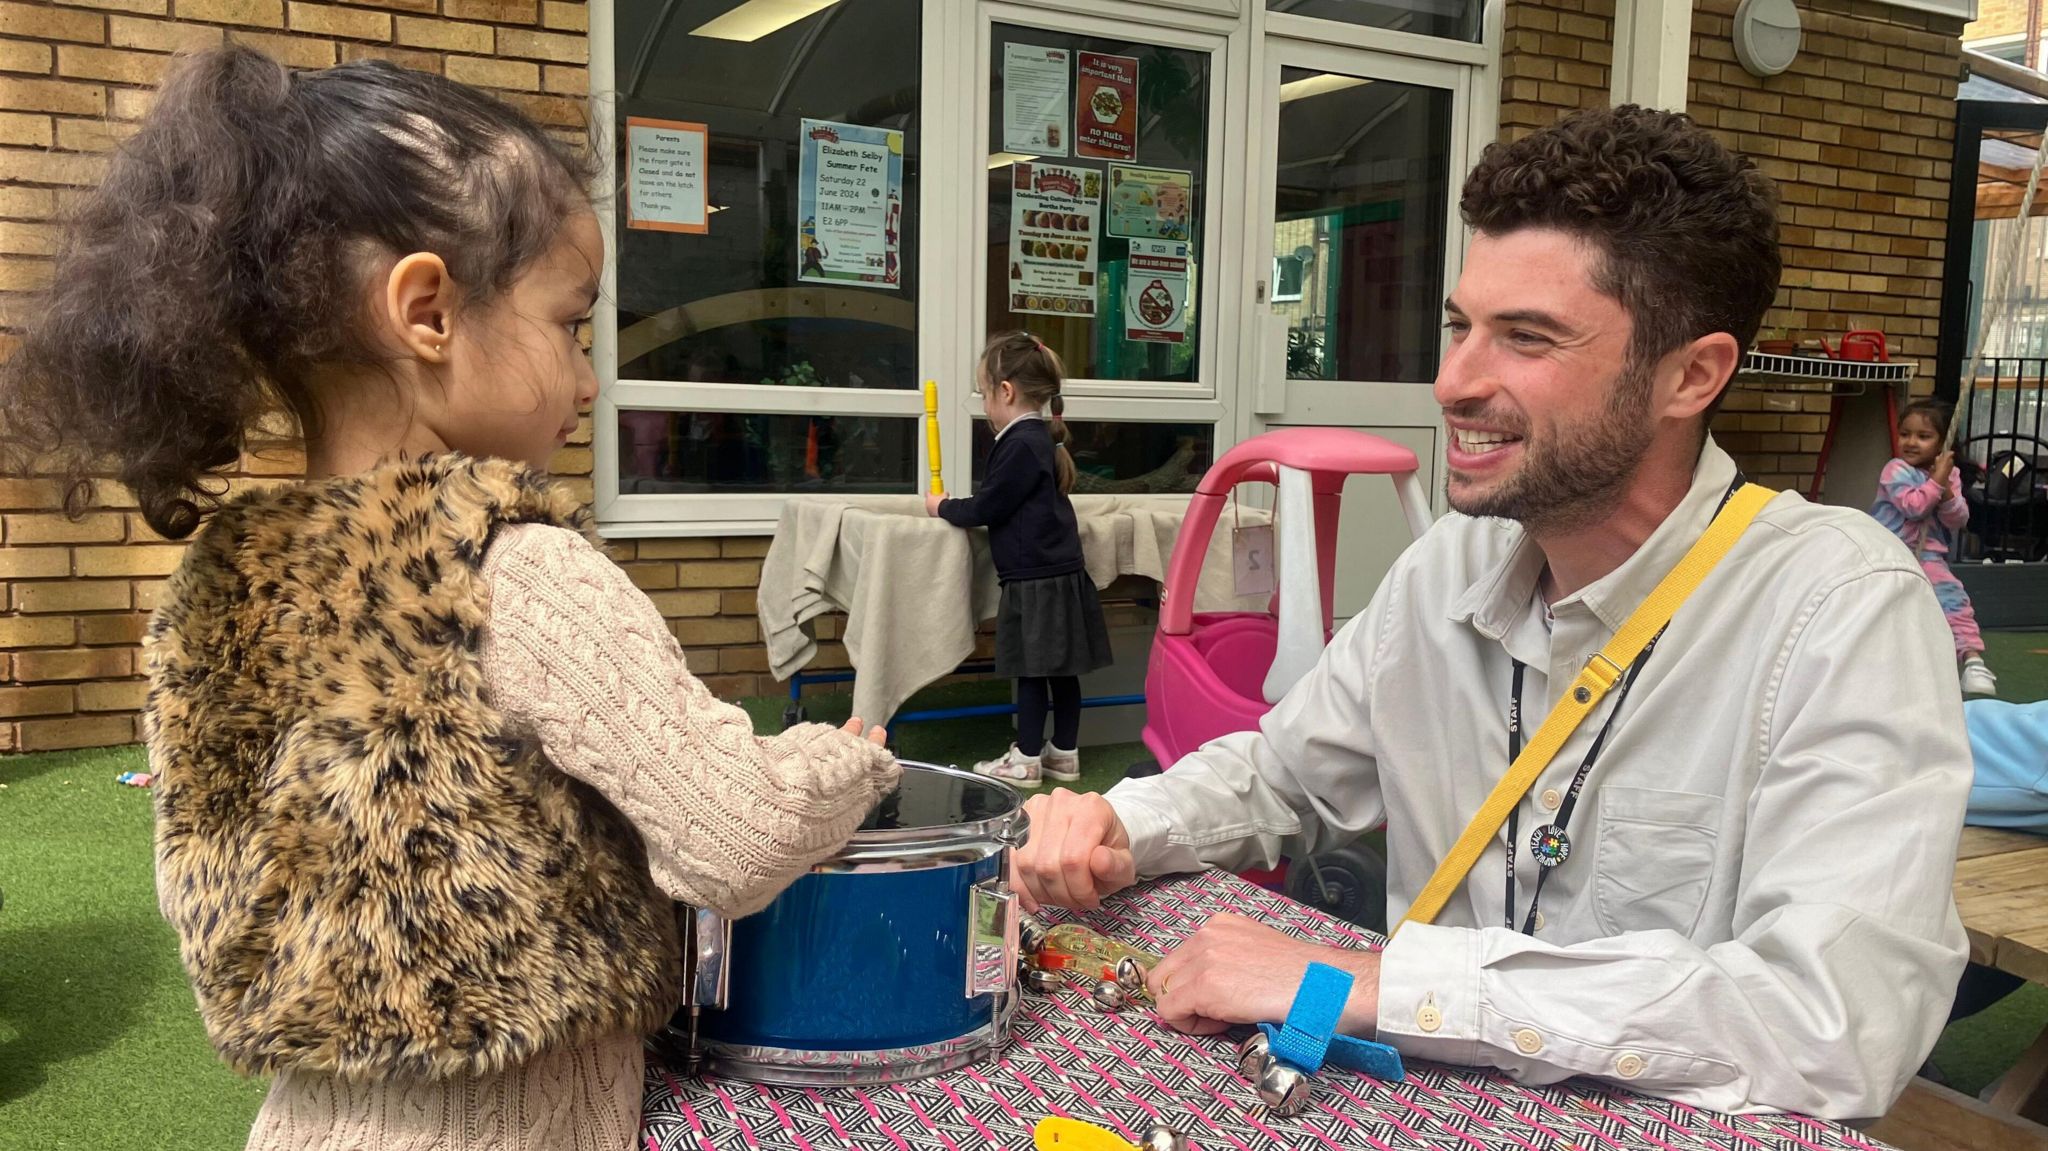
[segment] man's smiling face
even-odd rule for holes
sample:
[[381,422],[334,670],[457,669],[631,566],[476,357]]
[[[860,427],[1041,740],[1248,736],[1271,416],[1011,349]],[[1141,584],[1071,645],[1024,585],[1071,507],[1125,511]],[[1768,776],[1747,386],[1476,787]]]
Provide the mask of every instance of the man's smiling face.
[[1627,487],[1654,435],[1649,367],[1632,364],[1628,352],[1633,324],[1619,301],[1594,287],[1600,253],[1569,234],[1548,228],[1526,228],[1503,235],[1475,234],[1457,287],[1444,306],[1451,342],[1434,387],[1449,433],[1447,494],[1452,507],[1469,515],[1510,518],[1538,530],[1568,530],[1600,519]]

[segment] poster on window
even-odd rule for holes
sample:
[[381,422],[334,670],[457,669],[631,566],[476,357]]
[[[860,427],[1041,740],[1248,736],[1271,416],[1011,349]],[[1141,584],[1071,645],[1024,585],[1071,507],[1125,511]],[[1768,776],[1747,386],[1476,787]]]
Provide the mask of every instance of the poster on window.
[[627,117],[628,170],[627,227],[634,229],[700,234],[708,233],[707,170],[707,129],[704,124],[639,117]]
[[1010,310],[1017,313],[1092,316],[1096,311],[1098,254],[1097,223],[1100,205],[1102,172],[1062,165],[1020,163],[1013,165],[1010,225]]
[[1066,155],[1070,54],[1066,49],[1024,44],[1005,44],[1003,74],[1003,150],[1030,157]]
[[1075,135],[1076,156],[1131,161],[1136,155],[1138,77],[1139,59],[1082,51],[1077,56]]
[[1184,343],[1187,324],[1188,246],[1180,242],[1142,239],[1130,241],[1125,289],[1125,339],[1132,342]]
[[904,140],[901,131],[807,119],[802,119],[799,191],[799,280],[803,282],[856,284],[891,289],[898,289]]
[[1161,169],[1112,164],[1108,170],[1107,233],[1117,237],[1190,241],[1192,209],[1192,171]]

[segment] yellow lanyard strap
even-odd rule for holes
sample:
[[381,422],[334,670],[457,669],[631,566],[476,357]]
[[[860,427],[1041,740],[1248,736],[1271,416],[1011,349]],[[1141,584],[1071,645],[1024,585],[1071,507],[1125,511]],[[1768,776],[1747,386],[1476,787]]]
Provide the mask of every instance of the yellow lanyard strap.
[[1590,660],[1475,815],[1412,904],[1402,922],[1432,922],[1518,804],[1580,723],[1595,709],[1637,657],[1726,554],[1762,508],[1778,493],[1755,484],[1745,484],[1729,499],[1700,538],[1624,623],[1601,652]]

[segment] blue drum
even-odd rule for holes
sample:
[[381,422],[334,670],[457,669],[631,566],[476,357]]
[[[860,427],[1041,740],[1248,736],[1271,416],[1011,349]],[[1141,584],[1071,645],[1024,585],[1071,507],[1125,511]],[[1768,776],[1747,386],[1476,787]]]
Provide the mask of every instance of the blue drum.
[[1023,843],[1028,827],[1019,794],[1005,783],[949,768],[906,762],[900,787],[877,806],[845,849],[796,881],[763,912],[726,925],[698,912],[691,941],[693,1003],[680,1017],[693,1051],[713,1072],[737,1079],[782,1084],[860,1084],[893,1082],[943,1073],[999,1050],[1006,1043],[1017,998],[1018,918],[1009,882],[1012,851]]

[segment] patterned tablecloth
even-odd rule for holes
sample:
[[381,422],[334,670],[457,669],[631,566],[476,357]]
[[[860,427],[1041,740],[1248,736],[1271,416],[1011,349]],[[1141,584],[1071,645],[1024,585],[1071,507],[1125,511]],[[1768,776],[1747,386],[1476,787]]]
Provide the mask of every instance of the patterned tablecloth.
[[[1203,1151],[1293,1149],[1598,1151],[1887,1151],[1884,1145],[1830,1122],[1794,1115],[1731,1117],[1578,1080],[1550,1088],[1528,1088],[1491,1073],[1411,1063],[1406,1083],[1381,1083],[1332,1068],[1317,1076],[1312,1109],[1291,1121],[1268,1117],[1236,1070],[1233,1043],[1173,1033],[1140,1007],[1116,1015],[1097,1012],[1078,989],[1025,997],[1013,1040],[1002,1060],[915,1083],[863,1089],[769,1088],[727,1080],[683,1078],[656,1064],[649,1067],[643,1118],[645,1151],[734,1151],[751,1148],[793,1148],[799,1151],[958,1151],[1030,1148],[1032,1125],[1049,1113],[1089,1120],[1135,1138],[1155,1120],[1179,1127]],[[1374,940],[1361,930],[1221,872],[1148,883],[1121,895],[1083,921],[1116,937],[1161,951],[1187,937],[1214,913],[1236,910],[1318,943],[1364,945]]]

